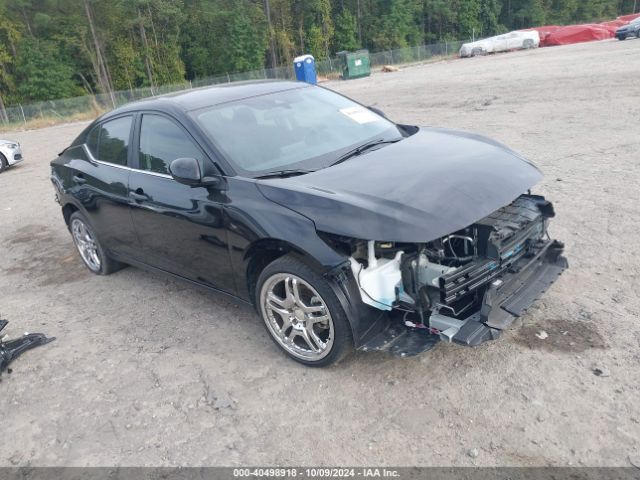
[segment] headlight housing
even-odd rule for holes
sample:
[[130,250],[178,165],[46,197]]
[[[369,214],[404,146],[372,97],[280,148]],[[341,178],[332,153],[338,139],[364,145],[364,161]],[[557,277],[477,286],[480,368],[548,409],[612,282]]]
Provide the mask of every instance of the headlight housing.
[[13,150],[18,149],[20,145],[16,143],[9,143],[11,144],[7,144],[7,146],[8,148]]

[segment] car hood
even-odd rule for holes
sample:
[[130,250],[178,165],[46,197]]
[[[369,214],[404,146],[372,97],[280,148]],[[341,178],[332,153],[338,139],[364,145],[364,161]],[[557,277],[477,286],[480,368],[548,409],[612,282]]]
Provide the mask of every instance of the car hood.
[[492,140],[470,133],[441,129],[421,128],[417,133],[401,141],[353,158],[334,166],[301,176],[257,181],[258,187],[265,197],[311,219],[319,231],[361,239],[403,242],[427,242],[464,228],[508,204],[543,178],[541,172],[532,164],[508,148]]
[[5,145],[17,143],[17,142],[6,140],[4,140],[0,139],[0,145]]

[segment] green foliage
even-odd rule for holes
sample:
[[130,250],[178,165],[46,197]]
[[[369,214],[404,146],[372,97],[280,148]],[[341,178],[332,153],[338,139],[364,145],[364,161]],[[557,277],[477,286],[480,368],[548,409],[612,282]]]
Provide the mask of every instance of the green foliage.
[[360,46],[357,37],[358,32],[357,25],[357,18],[348,10],[343,10],[336,16],[335,25],[335,32],[333,40],[333,47],[335,52],[345,50],[350,51],[357,50]]
[[56,42],[28,38],[21,42],[17,53],[14,72],[16,84],[16,92],[19,97],[27,101],[37,101],[82,95],[82,90],[73,79],[74,71],[72,66],[58,54]]
[[230,72],[239,72],[263,68],[265,60],[265,53],[267,46],[266,23],[261,10],[255,5],[249,5],[236,6],[229,16],[229,28],[225,36],[226,40],[226,64]]
[[299,0],[294,2],[293,7],[298,19],[298,24],[301,28],[300,36],[305,49],[317,58],[322,59],[329,57],[330,51],[331,40],[334,34],[334,29],[331,11],[332,11],[330,0]]
[[470,38],[479,35],[482,25],[480,15],[482,9],[481,7],[480,0],[459,0],[458,11],[458,23],[459,27],[458,30],[461,34],[461,38]]
[[6,104],[152,86],[181,83],[188,79],[263,68],[267,65],[288,65],[298,54],[311,53],[318,59],[332,57],[337,51],[367,48],[374,52],[448,40],[487,36],[535,25],[602,21],[640,8],[640,1],[634,0],[0,0],[0,97]]
[[506,29],[499,23],[499,19],[502,8],[502,3],[498,0],[482,0],[480,11],[481,33],[482,36],[489,36],[498,34],[503,32]]

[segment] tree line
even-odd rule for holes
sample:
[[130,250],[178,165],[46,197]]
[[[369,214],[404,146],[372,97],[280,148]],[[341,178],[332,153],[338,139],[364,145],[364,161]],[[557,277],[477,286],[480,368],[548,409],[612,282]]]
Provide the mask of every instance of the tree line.
[[332,56],[338,51],[362,48],[378,51],[450,40],[494,35],[505,31],[537,25],[600,21],[640,9],[639,0],[0,0],[0,101],[7,105],[167,84],[229,72],[238,72],[287,64],[298,54],[310,53],[320,60]]

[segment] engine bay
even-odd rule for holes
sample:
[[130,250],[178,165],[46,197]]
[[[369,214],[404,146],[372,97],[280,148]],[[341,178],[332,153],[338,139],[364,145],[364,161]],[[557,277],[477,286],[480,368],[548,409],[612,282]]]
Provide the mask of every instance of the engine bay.
[[403,243],[346,239],[340,239],[341,248],[348,250],[350,266],[363,302],[377,309],[401,314],[405,325],[418,328],[428,328],[435,334],[454,328],[449,334],[455,334],[461,327],[460,321],[480,314],[485,296],[490,286],[499,287],[506,276],[517,274],[523,266],[547,251],[552,243],[559,245],[555,257],[562,251],[560,244],[549,239],[547,232],[548,219],[554,216],[553,205],[542,196],[523,194],[511,203],[463,229],[426,243]]

